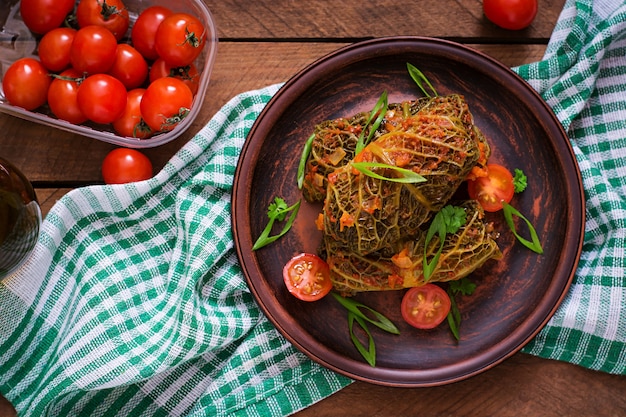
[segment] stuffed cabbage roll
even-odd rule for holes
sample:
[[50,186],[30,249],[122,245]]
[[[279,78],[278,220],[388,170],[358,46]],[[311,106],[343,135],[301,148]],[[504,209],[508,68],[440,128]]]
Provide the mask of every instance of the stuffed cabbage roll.
[[[336,290],[347,296],[360,292],[390,290],[419,286],[425,284],[422,271],[422,264],[424,257],[425,233],[421,233],[417,239],[399,243],[396,253],[391,256],[387,256],[377,253],[365,255],[350,250],[339,244],[331,236],[325,236],[323,251],[331,271],[331,279]],[[444,282],[461,279],[474,271],[490,259],[500,259],[502,254],[496,242],[497,234],[494,230],[492,224],[484,222],[484,213],[480,205],[473,199],[457,204],[466,211],[466,223],[454,234],[446,235],[444,246],[437,265],[428,282]],[[436,236],[430,241],[426,251],[427,257],[431,260],[441,244]]]

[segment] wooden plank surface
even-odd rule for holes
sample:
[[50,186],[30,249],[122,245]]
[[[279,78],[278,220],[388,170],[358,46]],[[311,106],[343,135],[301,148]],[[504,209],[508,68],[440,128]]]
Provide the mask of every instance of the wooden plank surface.
[[[484,18],[480,0],[429,0],[406,2],[383,0],[375,2],[344,0],[335,1],[313,0],[307,2],[288,0],[205,0],[215,19],[220,39],[217,58],[201,113],[188,131],[170,144],[145,151],[158,171],[229,99],[237,94],[287,80],[295,73],[325,54],[358,40],[382,36],[405,35],[431,36],[455,40],[470,45],[511,67],[540,60],[565,0],[539,0],[539,14],[530,28],[522,31],[507,31],[496,27]],[[569,364],[518,353],[487,372],[461,382],[441,387],[413,389],[384,387],[357,382],[328,398],[298,413],[299,417],[350,416],[536,416],[601,416],[614,417],[626,415],[626,378],[593,371]],[[101,183],[100,164],[105,155],[115,146],[0,114],[0,154],[17,164],[34,183],[45,215],[61,196],[78,186]],[[0,417],[12,416],[7,410],[0,397]]]

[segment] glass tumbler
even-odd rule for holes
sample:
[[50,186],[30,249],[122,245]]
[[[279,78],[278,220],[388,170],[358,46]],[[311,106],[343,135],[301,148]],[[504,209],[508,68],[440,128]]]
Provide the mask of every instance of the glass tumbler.
[[9,276],[28,258],[36,244],[39,235],[42,218],[41,211],[33,187],[26,177],[13,165],[0,156],[0,280]]

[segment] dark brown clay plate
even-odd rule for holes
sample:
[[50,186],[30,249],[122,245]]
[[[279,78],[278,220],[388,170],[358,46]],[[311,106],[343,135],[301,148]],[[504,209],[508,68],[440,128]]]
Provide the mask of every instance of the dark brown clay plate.
[[[320,59],[290,79],[272,99],[254,123],[241,154],[234,182],[232,216],[236,249],[249,286],[261,309],[286,338],[309,357],[326,367],[349,377],[382,385],[410,387],[440,385],[464,379],[493,367],[522,348],[547,323],[570,286],[582,248],[585,212],[581,177],[568,138],[551,110],[532,88],[508,68],[485,55],[458,44],[441,40],[413,37],[395,37],[371,40],[348,46]],[[401,335],[393,336],[370,326],[376,343],[377,363],[373,368],[364,361],[350,340],[346,312],[331,296],[312,303],[300,301],[288,293],[282,281],[282,267],[292,255],[301,252],[316,252],[321,236],[312,223],[321,207],[304,203],[291,231],[273,244],[254,252],[250,249],[267,222],[267,206],[277,195],[291,204],[302,198],[295,181],[297,168],[304,143],[319,121],[371,110],[384,89],[389,93],[389,103],[418,97],[422,94],[406,72],[407,61],[421,69],[440,94],[464,93],[477,124],[486,135],[493,149],[491,160],[527,173],[529,185],[526,191],[515,196],[512,204],[530,219],[539,233],[545,253],[537,255],[516,242],[499,213],[490,216],[502,234],[498,241],[505,257],[500,261],[491,261],[470,277],[478,285],[474,295],[458,299],[462,314],[461,339],[457,344],[446,323],[431,331],[417,330],[404,323],[398,310],[404,291],[381,292],[357,295],[357,299],[386,315],[399,327]]]

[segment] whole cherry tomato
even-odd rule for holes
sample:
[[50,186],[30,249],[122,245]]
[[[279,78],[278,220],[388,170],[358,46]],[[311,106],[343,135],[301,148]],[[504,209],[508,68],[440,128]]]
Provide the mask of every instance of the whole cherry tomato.
[[538,6],[537,0],[483,0],[483,9],[486,17],[495,24],[505,29],[514,30],[519,30],[525,28],[531,24],[537,14]]
[[22,0],[20,4],[20,13],[23,21],[30,30],[37,34],[44,34],[53,29],[61,26],[67,16],[74,9],[74,0]]
[[98,25],[106,28],[112,32],[117,41],[121,40],[127,32],[130,22],[128,10],[121,0],[80,0],[76,9],[76,17],[80,28],[92,25]]
[[88,119],[79,108],[77,100],[77,94],[80,82],[83,78],[82,74],[73,68],[69,68],[61,73],[58,77],[55,76],[50,86],[48,93],[48,104],[53,114],[60,119],[75,124],[79,124],[84,122]]
[[160,6],[150,6],[142,11],[137,18],[131,30],[131,38],[133,46],[148,60],[153,61],[159,58],[155,48],[155,38],[157,30],[162,21],[173,12],[167,8]]
[[190,89],[194,95],[198,92],[200,75],[194,63],[180,67],[173,67],[165,62],[164,60],[159,58],[153,64],[150,69],[149,76],[150,83],[159,78],[166,77],[173,77],[182,80]]
[[170,65],[175,67],[179,67],[191,64],[201,52],[204,46],[206,37],[206,31],[202,23],[194,16],[184,13],[175,13],[165,18],[157,30],[155,38],[155,47],[158,55]]
[[151,178],[153,174],[153,167],[149,158],[145,155],[137,150],[125,148],[117,148],[110,152],[105,158],[102,164],[102,173],[105,183],[110,184],[121,184],[145,180]]
[[148,65],[143,56],[131,45],[121,43],[117,45],[116,56],[113,65],[108,73],[113,76],[119,79],[125,86],[128,90],[140,87],[144,82],[148,75]]
[[52,80],[51,79],[49,73],[39,60],[32,58],[20,58],[10,65],[5,74],[2,83],[4,94],[10,104],[21,107],[27,110],[33,110],[41,106],[47,102],[48,90]]
[[143,139],[148,137],[152,134],[151,130],[143,120],[141,116],[140,105],[145,89],[138,88],[129,91],[127,103],[124,113],[118,119],[113,122],[113,129],[121,136]]
[[73,42],[76,30],[66,27],[62,27],[53,29],[47,33],[41,38],[38,49],[40,62],[50,71],[55,72],[62,71],[70,66],[70,54],[71,46]]
[[150,128],[155,132],[172,130],[175,126],[187,116],[191,108],[193,99],[193,95],[191,91],[184,82],[176,78],[169,77],[165,77],[156,80],[148,86],[141,102],[141,113],[143,118]]
[[77,97],[79,108],[88,119],[94,122],[104,124],[112,123],[123,114],[126,107],[127,99],[127,92],[122,82],[110,75],[106,74],[96,74],[86,78],[80,85],[78,90]]
[[115,60],[117,48],[117,41],[111,32],[102,26],[92,25],[81,28],[77,31],[74,38],[70,52],[70,60],[73,67],[78,70],[89,74],[106,73],[112,66]]

